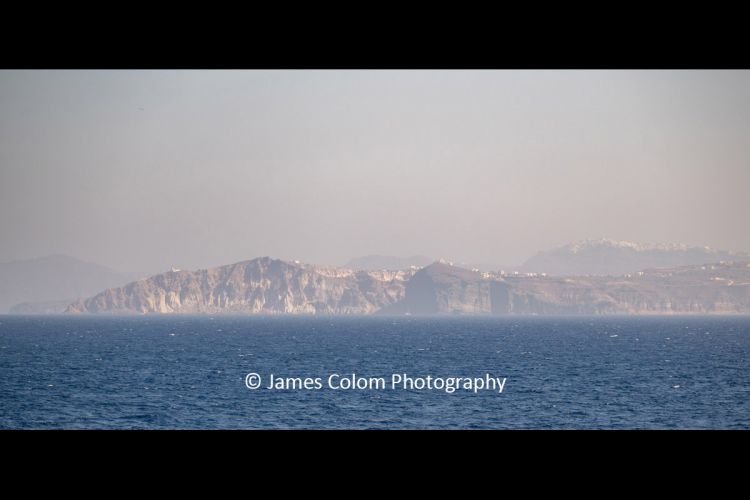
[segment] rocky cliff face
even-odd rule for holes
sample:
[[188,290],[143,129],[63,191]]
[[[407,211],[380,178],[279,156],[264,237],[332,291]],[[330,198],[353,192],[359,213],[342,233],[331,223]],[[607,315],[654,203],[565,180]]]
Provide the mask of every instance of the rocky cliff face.
[[319,267],[276,260],[267,257],[195,272],[180,271],[161,274],[102,292],[88,299],[75,301],[66,312],[109,313],[219,313],[286,314],[604,314],[743,313],[750,313],[750,263],[723,263],[650,270],[615,277],[554,277],[537,275],[481,273],[442,263],[434,263],[418,271],[383,271],[371,272]]
[[404,300],[383,310],[389,313],[436,314],[637,314],[714,313],[750,313],[750,262],[715,264],[643,271],[616,278],[598,277],[557,277],[517,275],[504,276],[473,272],[441,264],[434,264],[418,272],[407,285]]
[[407,271],[370,273],[311,266],[287,262],[266,257],[194,272],[182,271],[165,273],[131,283],[123,287],[108,289],[88,299],[76,301],[68,307],[67,312],[112,313],[203,313],[330,314],[370,314],[404,298],[405,282],[413,273]]
[[484,279],[480,273],[442,263],[436,262],[420,270],[406,283],[405,296],[403,300],[381,310],[381,314],[488,314],[492,312],[492,299],[491,288],[496,281]]

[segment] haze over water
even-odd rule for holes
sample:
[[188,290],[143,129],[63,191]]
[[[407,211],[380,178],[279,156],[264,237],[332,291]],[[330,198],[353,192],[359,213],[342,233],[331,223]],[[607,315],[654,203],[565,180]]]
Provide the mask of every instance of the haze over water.
[[0,262],[62,253],[124,271],[162,272],[172,266],[197,269],[265,256],[338,266],[359,255],[424,255],[464,262],[516,265],[537,252],[580,239],[605,237],[647,243],[679,243],[750,252],[750,236],[744,218],[750,211],[748,154],[750,150],[750,74],[746,71],[0,71]]

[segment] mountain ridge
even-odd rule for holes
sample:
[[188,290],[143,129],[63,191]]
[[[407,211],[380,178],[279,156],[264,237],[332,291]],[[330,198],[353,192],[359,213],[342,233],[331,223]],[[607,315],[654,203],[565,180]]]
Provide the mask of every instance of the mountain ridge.
[[262,257],[223,266],[195,271],[174,271],[153,276],[73,302],[65,311],[70,313],[163,314],[179,313],[298,314],[364,315],[375,314],[470,314],[495,315],[518,314],[607,314],[750,313],[750,262],[729,262],[646,270],[618,277],[588,276],[555,277],[531,273],[495,273],[474,271],[438,261],[418,270],[394,271],[356,271],[344,268],[323,267]]
[[321,267],[265,257],[261,257],[228,265],[195,271],[172,271],[134,282],[123,287],[106,290],[92,297],[73,302],[65,312],[162,313],[207,313],[228,312],[262,314],[368,314],[402,298],[404,276],[410,276],[410,271],[388,272],[370,272],[328,267]]
[[407,257],[403,257],[384,255],[365,255],[367,256],[356,257],[349,260],[343,267],[356,270],[400,270],[410,268],[411,266],[418,267],[423,267],[431,263],[436,259],[422,255],[416,255]]
[[525,261],[519,270],[523,272],[534,272],[560,276],[603,275],[617,276],[653,268],[668,268],[686,265],[695,265],[725,261],[750,260],[750,253],[720,250],[708,247],[690,246],[683,244],[645,244],[605,238],[582,240],[539,252]]
[[44,309],[54,302],[89,296],[105,288],[123,285],[139,277],[141,273],[128,273],[116,271],[101,265],[83,261],[66,255],[55,254],[49,256],[0,263],[0,312],[8,312],[17,305],[23,310],[31,310]]

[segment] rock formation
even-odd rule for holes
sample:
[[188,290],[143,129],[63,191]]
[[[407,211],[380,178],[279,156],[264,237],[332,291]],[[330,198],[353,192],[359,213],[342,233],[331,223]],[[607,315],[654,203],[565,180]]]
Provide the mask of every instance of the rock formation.
[[437,262],[419,270],[395,271],[357,271],[286,262],[266,257],[205,270],[169,272],[131,283],[123,287],[108,289],[88,299],[76,301],[67,308],[67,312],[90,313],[229,313],[252,314],[463,314],[501,315],[510,314],[629,314],[718,313],[750,313],[750,262],[733,262],[648,270],[616,277],[586,276],[555,277],[531,273],[499,274],[473,271]]
[[327,314],[369,314],[404,298],[405,281],[414,272],[356,272],[349,270],[319,267],[288,262],[266,257],[194,272],[186,271],[167,272],[131,283],[123,287],[108,289],[88,299],[76,301],[68,307],[67,312],[114,313],[204,313]]

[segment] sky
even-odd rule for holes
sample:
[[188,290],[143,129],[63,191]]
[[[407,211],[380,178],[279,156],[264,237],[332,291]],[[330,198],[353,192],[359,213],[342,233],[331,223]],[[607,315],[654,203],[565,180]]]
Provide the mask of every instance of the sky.
[[419,254],[465,262],[517,265],[539,251],[582,239],[603,237],[647,243],[681,243],[750,252],[750,71],[10,71],[0,71],[0,261],[64,254],[124,271],[161,272],[170,266],[197,269],[265,256],[340,266],[353,257],[372,254],[404,256]]

